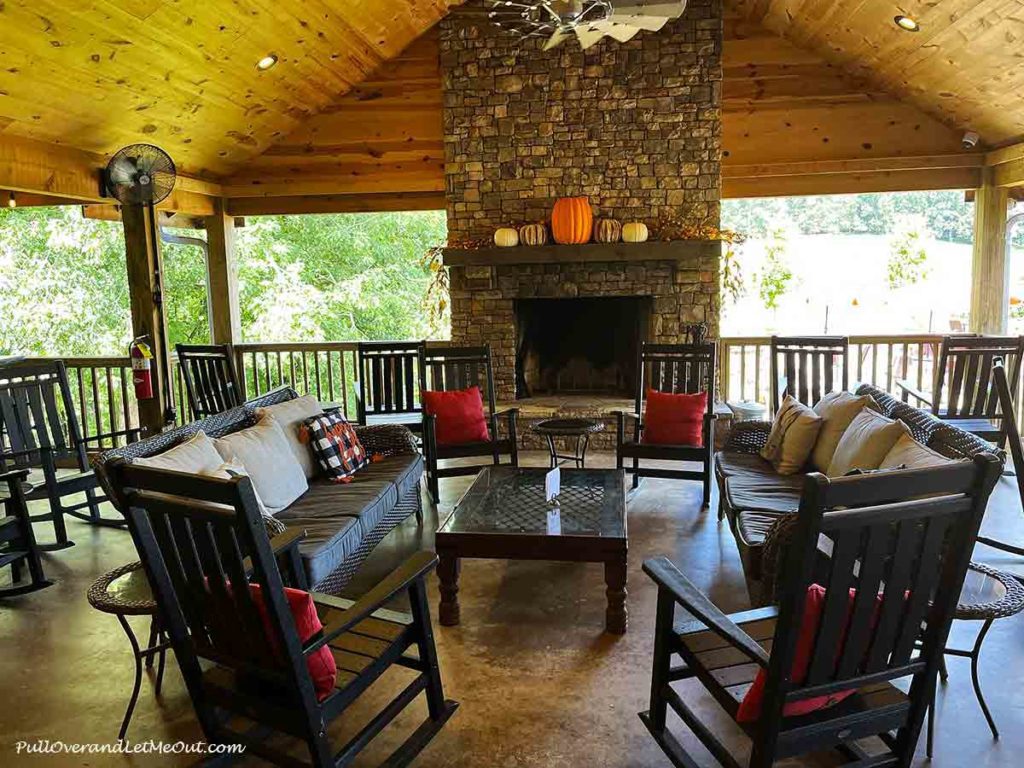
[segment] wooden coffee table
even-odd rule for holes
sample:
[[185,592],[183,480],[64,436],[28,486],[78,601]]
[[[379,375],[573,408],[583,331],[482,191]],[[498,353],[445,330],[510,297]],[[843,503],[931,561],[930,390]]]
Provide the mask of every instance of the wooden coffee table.
[[622,635],[627,629],[626,589],[627,551],[625,485],[623,469],[562,469],[557,516],[548,512],[554,508],[545,501],[545,469],[502,467],[485,467],[438,529],[435,540],[439,561],[440,597],[439,618],[441,625],[452,626],[459,623],[458,583],[461,558],[595,562],[604,564],[607,602],[606,631]]

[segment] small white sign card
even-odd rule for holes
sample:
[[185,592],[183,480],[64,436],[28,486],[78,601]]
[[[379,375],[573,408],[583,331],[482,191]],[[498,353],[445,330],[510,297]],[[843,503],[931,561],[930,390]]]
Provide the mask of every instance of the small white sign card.
[[557,506],[547,511],[547,535],[561,535],[560,507]]
[[545,498],[546,502],[550,502],[560,494],[560,468],[557,466],[545,475]]

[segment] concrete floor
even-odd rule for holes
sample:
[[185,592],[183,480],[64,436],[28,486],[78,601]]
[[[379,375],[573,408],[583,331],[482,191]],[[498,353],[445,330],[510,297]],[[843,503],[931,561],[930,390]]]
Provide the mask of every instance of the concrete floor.
[[[460,710],[415,764],[425,768],[438,766],[649,767],[669,765],[637,719],[648,692],[655,590],[640,569],[645,557],[667,554],[726,611],[746,608],[747,601],[735,545],[726,526],[718,523],[714,512],[699,510],[699,485],[650,480],[630,499],[629,633],[619,638],[602,633],[605,604],[602,567],[595,565],[485,561],[465,561],[461,581],[462,625],[452,628],[436,626],[436,578],[430,584],[438,649],[448,697],[460,701]],[[0,603],[0,764],[33,766],[192,765],[194,756],[18,756],[14,743],[42,739],[89,743],[112,743],[131,687],[132,669],[129,647],[114,618],[92,610],[84,597],[89,583],[103,572],[135,557],[128,533],[70,523],[75,548],[44,556],[47,575],[59,583],[41,592]],[[1004,736],[993,743],[973,696],[966,660],[950,659],[950,684],[939,693],[935,768],[1024,765],[1024,627],[1020,616],[998,622],[986,641],[981,680]],[[152,681],[146,679],[128,738],[195,742],[201,735],[174,662],[170,663],[160,700],[153,695]],[[471,480],[443,480],[440,510],[429,509],[422,530],[412,518],[393,532],[372,555],[348,591],[354,596],[366,590],[415,549],[431,547],[433,530]],[[1024,522],[1013,478],[1004,478],[989,510],[985,531],[1024,543]],[[379,681],[337,732],[338,743],[364,723],[370,711],[399,690],[409,673],[399,670]],[[420,703],[380,737],[357,764],[377,765],[425,713]],[[695,698],[741,757],[743,739],[714,703],[685,688],[687,699]],[[1024,562],[980,547],[976,559],[1024,574]],[[953,642],[971,644],[977,624],[954,627]],[[541,465],[547,456],[530,452],[524,462]],[[808,764],[835,765],[832,755],[822,755]],[[608,464],[610,456],[595,453],[593,464]],[[708,754],[696,751],[702,764],[713,765]],[[923,742],[916,765],[924,765]]]

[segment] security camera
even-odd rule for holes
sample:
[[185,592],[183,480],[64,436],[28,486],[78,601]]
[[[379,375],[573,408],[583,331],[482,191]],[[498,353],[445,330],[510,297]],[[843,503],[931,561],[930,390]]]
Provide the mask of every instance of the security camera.
[[967,130],[963,136],[962,141],[962,145],[965,150],[973,149],[978,144],[980,137],[976,131]]

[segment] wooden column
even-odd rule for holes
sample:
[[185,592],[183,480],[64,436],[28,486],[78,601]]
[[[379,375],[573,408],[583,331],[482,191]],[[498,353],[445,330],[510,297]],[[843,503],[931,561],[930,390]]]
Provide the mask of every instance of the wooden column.
[[986,168],[983,172],[983,184],[975,193],[975,215],[970,314],[970,331],[979,333],[1001,334],[1006,332],[1009,294],[1009,265],[1006,254],[1006,232],[1008,208],[1008,189],[994,185],[992,168]]
[[235,248],[235,234],[234,219],[224,213],[224,201],[217,201],[215,214],[205,218],[208,245],[207,276],[212,342],[219,344],[233,344],[241,342],[241,331]]
[[163,292],[160,236],[155,211],[149,206],[124,206],[122,212],[132,319],[133,337],[145,337],[154,354],[152,362],[153,386],[154,398],[139,401],[140,424],[152,434],[161,431],[166,423],[165,398],[170,379],[170,368],[165,317],[161,307]]

